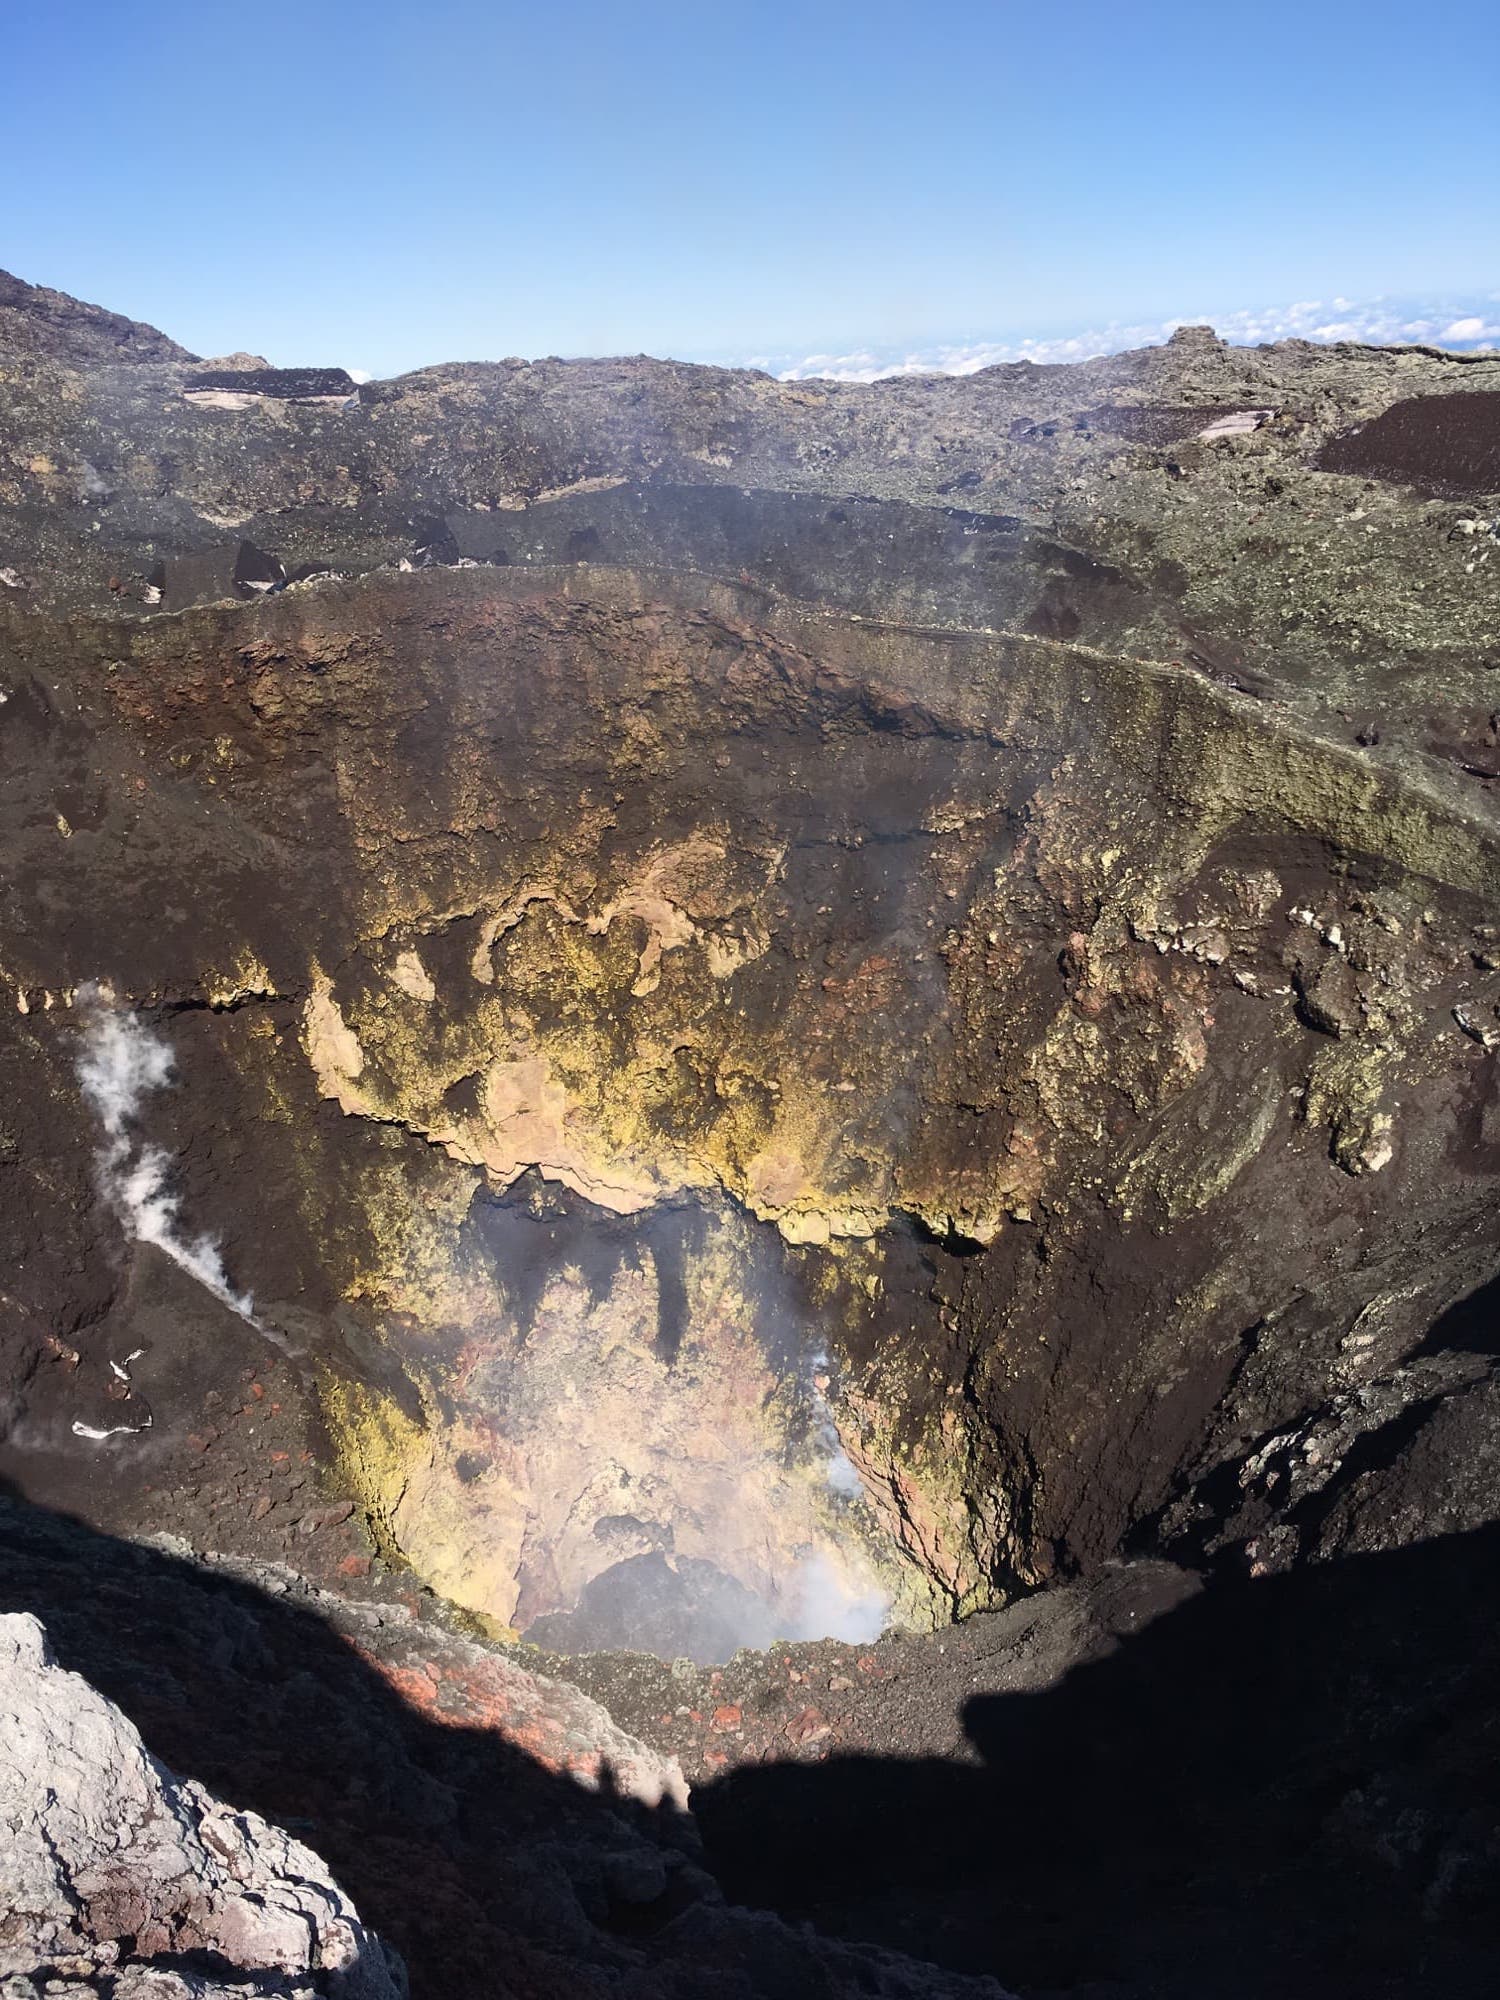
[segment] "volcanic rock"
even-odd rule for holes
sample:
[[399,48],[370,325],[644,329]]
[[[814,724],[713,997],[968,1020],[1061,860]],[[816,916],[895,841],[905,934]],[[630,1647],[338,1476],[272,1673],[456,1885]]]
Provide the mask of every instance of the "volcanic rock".
[[57,1970],[81,1979],[86,1990],[157,1992],[148,1970],[159,1960],[170,1993],[172,1962],[206,1954],[232,1971],[210,1989],[246,1993],[341,1994],[352,2000],[395,2000],[407,1991],[404,1967],[365,1927],[316,1854],[258,1816],[229,1808],[193,1781],[177,1779],[149,1756],[131,1722],[81,1678],[60,1669],[34,1616],[0,1617],[0,1842],[0,1973],[41,1978]]
[[156,329],[46,287],[33,286],[7,272],[0,272],[0,339],[8,353],[18,358],[39,355],[76,365],[191,362],[195,357]]

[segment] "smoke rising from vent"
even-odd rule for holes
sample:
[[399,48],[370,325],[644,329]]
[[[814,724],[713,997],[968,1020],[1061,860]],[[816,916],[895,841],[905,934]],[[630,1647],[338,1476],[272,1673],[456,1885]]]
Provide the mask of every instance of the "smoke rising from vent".
[[857,1499],[863,1490],[857,1469],[844,1450],[827,1396],[830,1377],[831,1362],[826,1350],[820,1348],[809,1357],[811,1399],[816,1421],[816,1436],[826,1456],[825,1476],[830,1490],[844,1499]]
[[108,988],[95,984],[80,991],[86,1024],[77,1069],[81,1089],[103,1130],[105,1140],[96,1158],[100,1189],[132,1239],[153,1244],[236,1313],[255,1325],[252,1297],[233,1290],[213,1238],[184,1234],[180,1220],[181,1200],[170,1188],[171,1159],[166,1150],[141,1138],[136,1131],[144,1099],[172,1081],[176,1065],[170,1046],[131,1012],[117,1008]]
[[[775,1635],[794,1639],[830,1637],[850,1643],[873,1641],[884,1629],[891,1611],[891,1597],[869,1577],[858,1581],[850,1571],[834,1566],[823,1553],[815,1552],[798,1565],[788,1596],[795,1609],[791,1630]],[[815,1425],[812,1448],[823,1456],[823,1476],[832,1495],[846,1503],[861,1502],[864,1493],[857,1469],[843,1448],[828,1398],[832,1362],[826,1350],[819,1348],[809,1358],[811,1402]]]
[[798,1567],[789,1596],[795,1608],[785,1630],[773,1635],[795,1640],[829,1638],[857,1645],[875,1640],[885,1628],[891,1609],[890,1595],[872,1582],[861,1585],[845,1570],[839,1569],[825,1554],[818,1552],[805,1559]]

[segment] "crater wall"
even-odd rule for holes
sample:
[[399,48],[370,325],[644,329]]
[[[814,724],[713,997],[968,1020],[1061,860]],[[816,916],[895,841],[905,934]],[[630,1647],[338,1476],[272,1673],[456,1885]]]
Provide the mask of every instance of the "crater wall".
[[[620,1219],[727,1204],[743,1327],[765,1304],[760,1231],[776,1243],[776,1311],[828,1355],[832,1421],[904,1563],[896,1591],[912,1616],[943,1616],[1118,1553],[1171,1515],[1181,1532],[1216,1474],[1335,1399],[1399,1371],[1441,1310],[1489,1274],[1494,1244],[1495,835],[1444,792],[1187,668],[1035,635],[924,629],[790,603],[743,584],[578,566],[378,576],[127,625],[11,618],[7,628],[6,1027],[15,1124],[11,1205],[18,1398],[62,1296],[85,1327],[119,1294],[121,1247],[90,1197],[91,1125],[76,1088],[77,990],[93,978],[170,1030],[183,1087],[161,1105],[189,1212],[317,1380],[335,1448],[384,1535],[444,1592],[507,1624],[520,1598],[539,1494],[490,1437],[484,1480],[463,1476],[484,1442],[474,1371],[536,1349],[541,1299],[507,1318],[505,1269],[483,1246],[482,1207],[539,1180]],[[659,1353],[660,1273],[643,1260],[639,1343]],[[791,1418],[740,1384],[772,1459]],[[704,1365],[733,1372],[729,1334]]]

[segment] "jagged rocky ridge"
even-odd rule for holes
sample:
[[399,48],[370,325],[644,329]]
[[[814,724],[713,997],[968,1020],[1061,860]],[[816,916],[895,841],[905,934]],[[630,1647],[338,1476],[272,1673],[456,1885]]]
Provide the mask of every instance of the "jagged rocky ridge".
[[153,1991],[146,1969],[155,1963],[168,1982],[179,1961],[212,1956],[232,1968],[233,1986],[217,1980],[211,1991],[310,1995],[325,1981],[352,2000],[394,2000],[406,1991],[404,1970],[366,1930],[315,1854],[254,1814],[237,1814],[192,1781],[178,1781],[149,1756],[131,1722],[78,1676],[60,1669],[36,1618],[14,1613],[0,1620],[0,1710],[5,1732],[0,1764],[0,1826],[6,1849],[0,1868],[0,1972],[33,1980],[58,1972],[80,1978],[95,1992],[101,1978],[115,1991]]
[[[1494,1522],[1495,1049],[1500,1046],[1494,670],[1499,362],[1410,350],[1228,349],[1201,332],[1110,362],[859,388],[643,362],[438,369],[323,401],[235,356],[236,406],[189,398],[225,372],[22,292],[9,293],[0,442],[5,894],[9,1434],[3,1468],[31,1496],[115,1527],[284,1557],[290,1521],[311,1565],[403,1563],[495,1635],[561,1611],[622,1561],[718,1561],[741,1587],[764,1590],[815,1536],[858,1528],[904,1618],[921,1626],[1141,1554],[1266,1581]],[[195,1228],[212,1231],[263,1332],[186,1287],[98,1207],[74,996],[98,977],[170,1035],[181,1083],[150,1112]],[[875,1513],[855,1525],[782,1475],[806,1409],[779,1401],[765,1320],[814,1328],[837,1434]],[[278,1450],[357,1504],[327,1530],[259,1474],[235,1382],[271,1339]],[[70,1424],[106,1425],[113,1359],[136,1350],[151,1436],[85,1454]],[[1484,1872],[1485,1807],[1418,1847]],[[661,1737],[706,1776],[706,1744]],[[564,1445],[545,1416],[574,1397]]]

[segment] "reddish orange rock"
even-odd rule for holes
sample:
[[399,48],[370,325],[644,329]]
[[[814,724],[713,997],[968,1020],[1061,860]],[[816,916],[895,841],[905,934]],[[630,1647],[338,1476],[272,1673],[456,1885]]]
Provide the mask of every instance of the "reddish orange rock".
[[743,1720],[741,1707],[737,1704],[721,1704],[712,1712],[711,1727],[716,1733],[738,1733],[741,1729]]
[[786,1734],[793,1743],[800,1746],[815,1744],[831,1735],[831,1727],[816,1708],[810,1706],[800,1711],[787,1726]]

